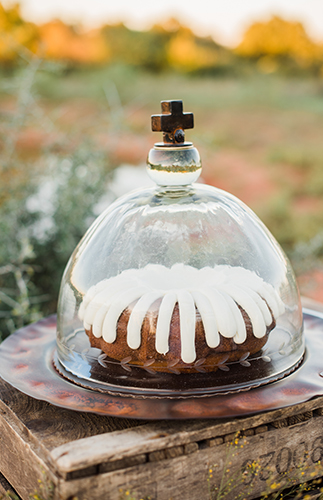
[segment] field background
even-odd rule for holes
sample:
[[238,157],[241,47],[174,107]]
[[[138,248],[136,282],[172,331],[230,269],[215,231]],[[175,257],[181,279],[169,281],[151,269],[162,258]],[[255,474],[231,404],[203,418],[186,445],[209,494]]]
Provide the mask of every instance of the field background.
[[[301,25],[274,18],[266,24],[253,26],[237,49],[229,51],[212,41],[199,38],[173,20],[168,26],[141,33],[122,27],[108,27],[89,34],[57,21],[41,27],[23,21],[18,7],[6,10],[0,5],[0,233],[0,340],[21,326],[55,311],[60,280],[69,256],[91,222],[117,195],[130,172],[125,166],[136,167],[130,171],[138,184],[145,183],[143,168],[148,151],[160,137],[150,131],[150,114],[159,113],[161,100],[181,98],[184,102],[184,110],[195,112],[195,129],[186,133],[200,151],[203,165],[203,181],[231,192],[249,205],[266,224],[292,260],[302,294],[323,301],[323,48],[309,39]],[[139,48],[148,46],[151,50],[145,53]],[[122,180],[117,172],[126,172]]]

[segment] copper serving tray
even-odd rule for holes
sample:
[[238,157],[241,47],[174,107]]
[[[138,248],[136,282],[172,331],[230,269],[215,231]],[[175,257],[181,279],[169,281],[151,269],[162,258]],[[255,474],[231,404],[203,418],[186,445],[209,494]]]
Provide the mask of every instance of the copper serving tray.
[[243,392],[196,398],[170,398],[147,399],[101,393],[75,384],[59,375],[53,364],[56,348],[56,316],[49,317],[19,330],[6,339],[0,346],[0,376],[7,382],[20,391],[36,399],[46,401],[59,407],[104,415],[143,419],[177,419],[234,417],[253,414],[285,407],[306,401],[316,396],[323,395],[323,314],[304,308],[304,326],[306,346],[305,356],[301,364],[293,373],[278,381]]

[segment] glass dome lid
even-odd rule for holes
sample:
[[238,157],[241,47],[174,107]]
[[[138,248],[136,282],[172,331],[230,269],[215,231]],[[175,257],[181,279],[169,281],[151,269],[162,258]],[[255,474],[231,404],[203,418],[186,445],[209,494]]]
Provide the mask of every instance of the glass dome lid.
[[58,307],[56,368],[68,379],[96,390],[141,397],[198,397],[244,390],[280,379],[298,367],[304,353],[303,323],[299,295],[294,274],[289,261],[272,235],[252,211],[235,197],[217,188],[195,183],[201,171],[200,155],[191,143],[185,142],[184,129],[193,128],[193,114],[183,112],[182,101],[162,101],[162,114],[152,116],[152,130],[163,132],[163,142],[155,144],[148,154],[147,171],[157,186],[131,192],[116,201],[95,221],[72,254],[63,276]]

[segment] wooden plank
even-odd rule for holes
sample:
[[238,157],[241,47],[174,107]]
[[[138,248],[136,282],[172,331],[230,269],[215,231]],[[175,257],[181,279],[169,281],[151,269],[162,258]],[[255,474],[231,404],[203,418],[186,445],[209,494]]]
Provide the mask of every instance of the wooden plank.
[[[319,416],[291,427],[273,428],[266,432],[216,446],[203,448],[194,453],[183,455],[169,459],[165,458],[158,461],[150,461],[144,464],[129,468],[126,472],[121,470],[109,473],[79,479],[78,481],[62,481],[59,486],[61,498],[66,499],[74,494],[79,500],[91,499],[120,500],[120,490],[128,491],[138,499],[149,495],[152,500],[181,500],[186,497],[192,500],[208,499],[221,494],[228,500],[238,498],[238,493],[244,498],[257,498],[266,491],[271,492],[321,476],[323,459],[323,437],[322,433],[323,417]],[[271,485],[276,485],[272,490]]]
[[19,496],[18,496],[16,492],[11,486],[4,476],[0,473],[0,499],[4,498],[7,494],[11,495],[11,498],[16,498],[17,500],[21,500]]
[[5,382],[0,377],[0,411],[6,412],[10,411],[25,428],[25,432],[29,432],[30,435],[34,436],[36,442],[42,444],[47,451],[61,444],[78,439],[133,427],[144,425],[145,421],[138,421],[130,419],[104,416],[83,413],[56,407],[48,403],[34,399],[18,391]]
[[52,450],[51,455],[56,464],[62,477],[69,472],[104,462],[119,460],[145,452],[149,452],[187,444],[191,442],[201,442],[205,440],[233,434],[239,431],[259,428],[269,423],[277,421],[282,418],[303,414],[323,407],[323,396],[305,403],[249,417],[242,418],[205,421],[169,421],[146,424],[140,427],[110,433],[69,442]]
[[49,451],[59,443],[65,443],[72,439],[104,433],[127,426],[137,426],[145,423],[130,420],[105,417],[75,412],[55,407],[45,402],[35,400],[16,390],[0,379],[0,470],[17,490],[22,498],[26,499],[41,487],[48,488],[51,483],[56,484],[59,474]]
[[38,454],[38,449],[34,447],[28,438],[28,433],[22,438],[20,435],[21,428],[17,427],[13,421],[11,421],[10,416],[1,414],[0,423],[1,449],[0,458],[0,470],[9,482],[14,487],[21,497],[26,498],[37,490],[39,490],[40,485],[48,485],[56,483],[56,478],[46,463],[42,460]]

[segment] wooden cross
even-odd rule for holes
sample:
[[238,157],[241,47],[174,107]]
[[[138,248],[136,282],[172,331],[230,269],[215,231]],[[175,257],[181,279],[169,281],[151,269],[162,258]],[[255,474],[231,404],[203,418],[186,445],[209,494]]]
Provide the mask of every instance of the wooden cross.
[[158,115],[152,115],[151,120],[152,126],[152,130],[163,132],[163,138],[165,145],[180,145],[184,143],[185,139],[184,129],[194,128],[194,118],[193,113],[183,113],[183,102],[180,100],[172,100],[168,101],[161,101],[161,106],[162,114]]

